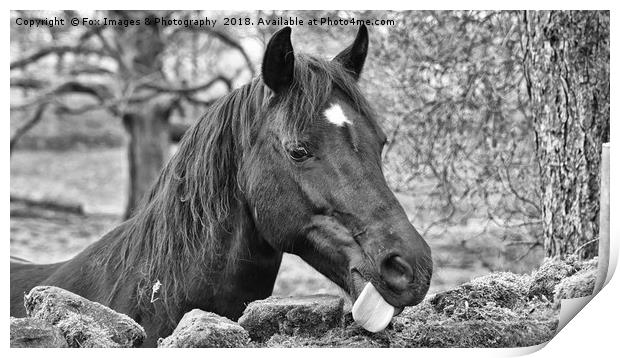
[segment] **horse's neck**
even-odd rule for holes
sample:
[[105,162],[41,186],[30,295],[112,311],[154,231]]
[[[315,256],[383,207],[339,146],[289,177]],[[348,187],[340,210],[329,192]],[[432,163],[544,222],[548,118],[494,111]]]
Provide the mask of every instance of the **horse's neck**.
[[[250,218],[236,216],[237,225],[230,225],[238,230],[232,233],[224,231],[211,239],[220,241],[215,246],[223,249],[219,259],[205,271],[205,266],[192,261],[184,263],[184,271],[178,273],[175,277],[191,288],[183,300],[174,304],[170,313],[180,319],[182,314],[196,308],[216,313],[234,319],[239,318],[248,302],[267,297],[271,294],[283,254],[269,245],[256,230]],[[124,260],[128,247],[136,248],[130,245],[146,238],[140,236],[131,228],[135,223],[130,219],[106,235],[60,268],[49,283],[68,289],[89,299],[100,302],[131,316],[148,314],[138,303],[136,292],[150,296],[154,282],[141,280],[147,268],[144,260]],[[154,303],[150,308],[162,303]]]
[[226,274],[221,274],[215,285],[210,287],[210,292],[206,292],[206,297],[198,297],[197,301],[189,302],[191,308],[201,308],[236,320],[242,313],[247,304],[255,300],[265,298],[271,295],[282,258],[282,253],[274,249],[255,233],[247,233],[242,242],[235,246],[237,258],[231,267],[227,267]]
[[244,208],[237,208],[237,213],[231,213],[229,218],[234,224],[225,226],[232,229],[222,231],[209,239],[218,241],[213,246],[222,250],[208,266],[208,271],[204,272],[204,265],[192,265],[187,267],[186,278],[192,278],[193,288],[186,300],[179,309],[184,312],[197,308],[212,312],[234,319],[240,316],[247,304],[255,300],[268,297],[272,292],[283,254],[268,244],[257,231],[250,217],[246,215]]

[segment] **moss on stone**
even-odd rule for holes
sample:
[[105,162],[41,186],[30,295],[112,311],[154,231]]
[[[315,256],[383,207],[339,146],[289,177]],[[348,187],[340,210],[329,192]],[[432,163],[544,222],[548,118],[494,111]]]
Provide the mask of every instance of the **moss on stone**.
[[429,300],[435,311],[440,312],[449,317],[454,315],[466,319],[475,319],[484,318],[485,310],[479,310],[479,308],[484,308],[491,304],[494,306],[511,309],[526,298],[527,292],[531,281],[529,277],[524,275],[520,275],[504,272],[506,273],[494,273],[477,278],[454,289],[439,293]]
[[61,320],[57,322],[56,326],[61,330],[69,346],[75,348],[118,348],[122,346],[112,339],[112,336],[107,328],[102,326],[92,318],[87,316],[81,315],[72,312],[68,312]]
[[59,328],[39,319],[27,317],[21,318],[10,317],[10,348],[63,348],[68,347],[67,342]]
[[561,302],[561,299],[568,299],[588,296],[593,294],[594,289],[597,277],[597,266],[588,265],[583,269],[571,276],[564,278],[554,287],[554,301],[557,303]]
[[239,324],[247,330],[254,341],[265,341],[275,334],[295,335],[300,336],[315,335],[322,335],[329,330],[341,325],[343,312],[343,298],[330,295],[312,295],[314,296],[290,297],[272,297],[250,303],[239,320]]
[[[188,312],[171,336],[158,342],[161,347],[447,347],[520,347],[540,344],[551,339],[555,333],[558,323],[559,303],[562,299],[586,296],[592,294],[597,274],[597,260],[580,261],[574,256],[564,260],[548,259],[531,276],[502,272],[494,273],[474,279],[453,289],[435,294],[416,306],[406,308],[384,331],[377,333],[367,332],[352,320],[350,312],[343,314],[343,299],[335,296],[273,297],[249,304],[238,324],[215,314],[196,310]],[[144,331],[134,322],[102,306],[57,288],[42,287],[33,290],[26,299],[26,307],[31,316],[43,319],[59,328],[71,347],[111,347],[126,346],[139,341]]]
[[[276,334],[264,342],[252,342],[250,346],[261,347],[521,347],[535,345],[548,341],[554,336],[557,327],[559,311],[545,295],[529,295],[534,277],[538,278],[539,287],[551,288],[552,292],[555,287],[557,277],[564,274],[560,271],[575,272],[583,263],[572,262],[565,265],[557,262],[547,263],[541,269],[542,273],[535,272],[531,275],[519,275],[511,273],[495,273],[477,278],[454,289],[439,293],[428,298],[417,306],[407,308],[382,332],[372,334],[367,332],[345,315],[345,326],[331,329],[322,335],[314,336],[307,336]],[[544,282],[544,277],[552,283]]]
[[174,331],[169,337],[162,339],[158,342],[158,347],[169,348],[229,348],[244,347],[250,340],[248,333],[237,323],[213,313],[195,309],[185,314]]
[[575,272],[575,267],[569,263],[558,258],[547,258],[543,263],[539,269],[532,274],[532,281],[528,293],[528,297],[539,297],[543,296],[548,299],[553,299],[553,291],[555,287],[561,280]]
[[33,288],[25,298],[25,305],[28,316],[41,319],[59,328],[65,336],[70,347],[130,347],[139,346],[146,336],[144,329],[129,317],[96,302],[90,301],[69,291],[54,286],[38,286]]
[[532,274],[532,282],[528,291],[528,297],[541,296],[545,296],[546,299],[554,300],[556,287],[561,281],[582,271],[596,271],[598,266],[598,258],[594,258],[590,260],[584,261],[580,260],[577,255],[571,255],[563,260],[559,258],[547,258],[543,263],[539,269]]

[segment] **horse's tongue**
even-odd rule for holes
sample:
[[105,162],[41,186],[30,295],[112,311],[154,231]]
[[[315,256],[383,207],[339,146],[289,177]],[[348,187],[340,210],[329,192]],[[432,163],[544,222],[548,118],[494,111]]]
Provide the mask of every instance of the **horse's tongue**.
[[371,332],[377,332],[385,329],[391,320],[395,312],[395,308],[384,300],[380,294],[372,284],[373,283],[368,282],[353,305],[352,310],[353,319],[365,329]]

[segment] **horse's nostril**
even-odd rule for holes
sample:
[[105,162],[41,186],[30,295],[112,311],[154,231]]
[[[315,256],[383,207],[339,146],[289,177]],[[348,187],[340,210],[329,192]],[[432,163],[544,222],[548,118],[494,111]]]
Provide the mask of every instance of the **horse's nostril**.
[[380,269],[380,274],[385,281],[392,289],[399,290],[405,290],[413,280],[413,269],[400,255],[389,255],[381,262]]

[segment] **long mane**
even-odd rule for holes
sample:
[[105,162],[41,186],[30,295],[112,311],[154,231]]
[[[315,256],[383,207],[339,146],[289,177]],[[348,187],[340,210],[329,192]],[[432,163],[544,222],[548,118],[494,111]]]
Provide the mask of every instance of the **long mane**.
[[[213,104],[201,119],[195,122],[182,139],[177,150],[163,170],[147,196],[131,218],[114,231],[119,239],[106,247],[106,262],[119,276],[118,285],[137,284],[138,307],[142,310],[151,310],[153,306],[150,302],[153,286],[158,280],[161,284],[158,295],[169,319],[173,321],[178,314],[174,309],[188,298],[198,282],[204,283],[215,274],[223,275],[234,268],[235,252],[230,252],[234,241],[242,240],[242,225],[253,225],[246,213],[242,179],[240,175],[240,163],[255,141],[259,128],[267,117],[280,125],[281,130],[291,133],[301,133],[317,118],[335,88],[339,89],[362,114],[372,119],[371,109],[359,90],[356,82],[340,64],[304,55],[295,55],[295,84],[286,92],[274,97],[260,77],[226,95]],[[110,295],[110,302],[118,292],[116,288]],[[188,273],[194,273],[196,277],[188,277]]]

